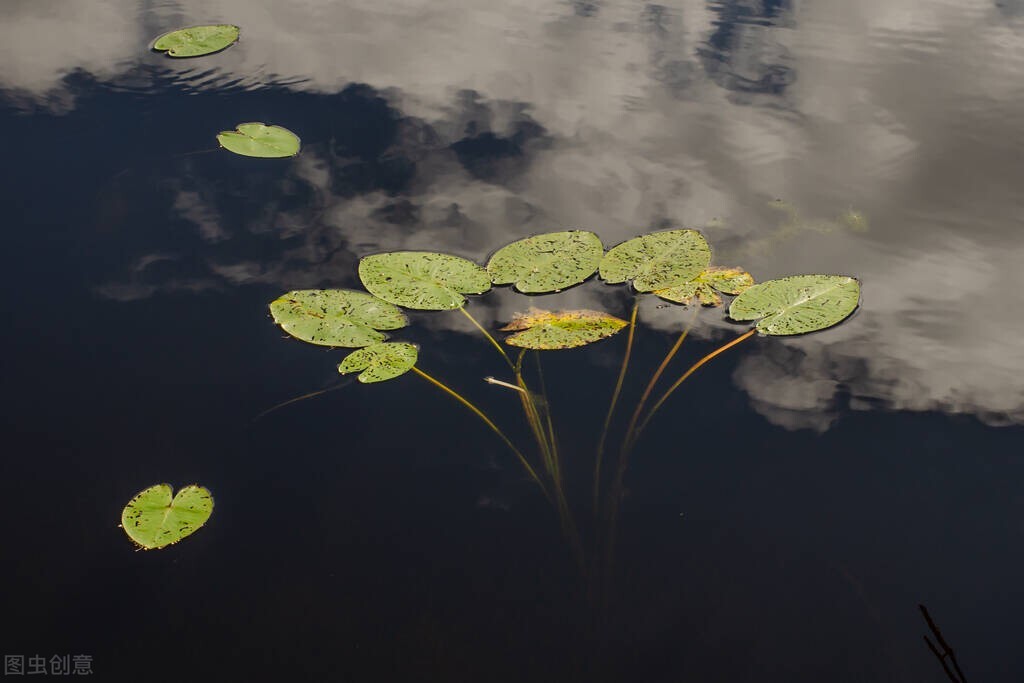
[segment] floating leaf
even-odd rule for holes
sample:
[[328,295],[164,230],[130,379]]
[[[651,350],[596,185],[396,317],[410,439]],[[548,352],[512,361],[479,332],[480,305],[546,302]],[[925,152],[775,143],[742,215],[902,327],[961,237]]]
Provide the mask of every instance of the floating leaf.
[[274,125],[267,125],[257,122],[239,124],[234,131],[223,131],[217,135],[217,139],[222,147],[236,154],[244,156],[264,158],[278,158],[291,157],[297,155],[300,149],[300,139],[292,132],[282,127]]
[[739,294],[754,284],[754,279],[750,274],[739,268],[731,268],[712,266],[706,269],[693,280],[674,287],[654,290],[654,294],[666,300],[689,305],[696,296],[704,306],[722,306],[722,299],[716,291],[732,295]]
[[811,332],[833,326],[848,317],[858,306],[860,291],[859,281],[851,277],[834,275],[798,275],[765,282],[752,286],[733,300],[729,310],[729,316],[736,320],[751,320],[760,319],[756,326],[759,332],[768,335],[790,335]]
[[457,256],[439,253],[406,251],[386,253],[368,256],[361,259],[358,269],[360,278],[367,290],[379,298],[397,305],[419,310],[447,310],[460,308],[465,302],[464,294],[479,294],[488,291],[491,286],[491,280],[486,270],[471,261]]
[[344,374],[359,372],[358,380],[363,383],[374,383],[395,378],[410,370],[416,363],[419,351],[415,345],[402,342],[375,343],[353,352],[346,357],[338,367],[339,373]]
[[564,349],[582,346],[613,335],[627,325],[626,321],[598,311],[584,310],[563,311],[555,313],[532,308],[526,313],[517,314],[509,324],[500,331],[519,331],[505,339],[506,343],[515,346],[532,349]]
[[587,231],[574,230],[542,234],[516,241],[498,250],[489,260],[487,267],[493,283],[498,285],[514,283],[517,290],[526,293],[545,293],[557,291],[581,283],[596,271],[604,253],[603,246],[598,235]]
[[121,526],[134,542],[145,549],[158,549],[177,542],[199,529],[211,515],[213,507],[213,498],[206,488],[196,485],[185,486],[172,498],[172,487],[167,484],[158,484],[141,491],[125,506],[121,516]]
[[698,276],[709,264],[711,255],[710,248],[703,236],[697,231],[687,229],[652,233],[628,240],[618,245],[605,254],[600,264],[600,277],[611,284],[632,280],[634,288],[641,293],[682,285]]
[[324,346],[357,348],[383,341],[388,337],[377,330],[393,330],[403,328],[408,322],[404,314],[395,306],[363,292],[337,289],[333,290],[299,290],[286,293],[270,304],[270,310],[275,322],[291,335],[305,342]]
[[240,30],[238,26],[232,25],[203,25],[178,29],[162,35],[154,41],[152,49],[157,51],[166,52],[168,56],[177,58],[203,56],[221,51],[237,42]]

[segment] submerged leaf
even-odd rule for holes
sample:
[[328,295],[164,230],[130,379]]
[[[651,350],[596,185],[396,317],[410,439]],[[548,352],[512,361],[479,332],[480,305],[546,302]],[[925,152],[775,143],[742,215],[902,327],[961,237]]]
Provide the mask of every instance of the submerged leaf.
[[555,313],[532,308],[526,313],[517,314],[501,331],[519,331],[505,339],[506,343],[515,346],[532,349],[564,349],[582,346],[611,336],[627,325],[626,321],[598,311],[584,310],[563,311]]
[[859,282],[855,278],[835,275],[799,275],[768,281],[752,286],[733,300],[729,310],[730,317],[740,321],[760,319],[756,326],[759,332],[768,335],[788,335],[808,333],[835,325],[850,315],[858,306],[860,294]]
[[388,336],[377,330],[393,330],[403,328],[408,322],[404,314],[395,306],[363,292],[339,289],[335,290],[299,290],[286,293],[270,304],[270,310],[275,322],[291,335],[305,342],[324,346],[357,348],[385,340]]
[[710,247],[699,232],[687,229],[652,233],[628,240],[618,245],[605,254],[600,264],[600,276],[607,282],[613,284],[632,280],[634,288],[640,292],[647,292],[679,286],[698,276],[709,265],[711,254]]
[[413,344],[401,342],[386,342],[371,345],[353,352],[346,357],[338,367],[339,373],[344,374],[359,372],[358,380],[363,383],[375,383],[395,378],[410,370],[416,363],[418,356],[418,348]]
[[722,306],[722,300],[717,292],[733,295],[739,294],[754,284],[753,276],[741,269],[712,266],[706,269],[693,280],[674,287],[654,290],[654,294],[666,300],[689,305],[695,297],[699,299],[701,304],[705,306]]
[[358,269],[360,279],[368,291],[381,299],[406,308],[425,310],[447,310],[460,308],[465,302],[464,294],[479,294],[488,291],[491,286],[491,280],[486,270],[471,261],[457,256],[439,253],[406,251],[371,255],[361,259]]
[[168,56],[177,58],[202,56],[218,52],[234,44],[238,40],[240,31],[239,27],[234,25],[203,25],[178,29],[159,36],[153,43],[152,49],[157,51],[166,52]]
[[576,230],[542,234],[516,241],[498,250],[489,260],[487,267],[493,283],[498,285],[514,283],[517,290],[524,293],[547,293],[561,290],[584,281],[596,271],[604,252],[600,238],[592,232]]
[[235,131],[223,131],[217,135],[217,140],[222,147],[236,154],[244,156],[264,158],[278,158],[291,157],[297,155],[300,149],[300,139],[292,132],[280,126],[268,125],[258,122],[238,124]]
[[172,487],[167,484],[160,484],[145,489],[132,498],[123,510],[121,517],[121,526],[134,542],[145,549],[158,549],[177,542],[199,529],[210,517],[213,507],[213,498],[206,488],[196,485],[185,486],[172,498]]

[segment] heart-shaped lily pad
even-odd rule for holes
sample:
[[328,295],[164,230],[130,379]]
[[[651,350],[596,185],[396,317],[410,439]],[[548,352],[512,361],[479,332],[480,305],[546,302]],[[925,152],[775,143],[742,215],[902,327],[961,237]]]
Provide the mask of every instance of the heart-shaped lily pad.
[[234,25],[203,25],[178,29],[159,36],[153,43],[152,49],[157,51],[166,52],[168,56],[177,58],[202,56],[212,54],[223,50],[237,42],[240,32],[239,27]]
[[691,281],[670,288],[654,290],[654,294],[666,300],[689,305],[695,297],[705,306],[722,306],[722,299],[718,292],[731,295],[738,295],[754,284],[754,279],[749,273],[739,268],[731,268],[711,266]]
[[651,233],[623,242],[607,252],[600,263],[600,277],[610,284],[622,283],[631,280],[637,292],[649,292],[681,285],[698,276],[709,265],[711,254],[710,248],[703,236],[697,231],[685,229]]
[[756,326],[758,331],[767,335],[794,335],[817,331],[837,324],[850,315],[858,306],[860,294],[859,282],[855,278],[836,275],[799,275],[764,282],[749,288],[732,301],[728,312],[731,318],[742,321],[760,319]]
[[338,367],[339,373],[344,374],[359,372],[358,379],[361,383],[375,383],[395,378],[412,369],[418,359],[418,348],[413,344],[401,342],[387,342],[374,344],[353,352],[346,357]]
[[279,158],[292,157],[298,154],[301,144],[300,139],[292,132],[280,126],[274,125],[268,125],[258,122],[238,124],[235,131],[223,131],[217,135],[217,140],[222,147],[238,155],[262,158]]
[[425,310],[450,310],[462,307],[466,300],[463,294],[479,294],[488,291],[492,285],[489,273],[476,263],[454,255],[430,252],[401,251],[370,255],[361,259],[358,267],[359,277],[368,291],[386,301],[407,308]]
[[190,535],[203,526],[210,516],[214,505],[212,496],[206,488],[196,485],[185,486],[172,498],[172,487],[168,484],[158,484],[141,491],[125,506],[121,516],[121,525],[129,537],[140,547],[146,549],[157,549],[173,544]]
[[404,327],[408,322],[406,317],[396,306],[368,294],[353,290],[334,289],[330,290],[299,290],[286,293],[270,304],[270,311],[275,321],[289,334],[305,342],[324,346],[358,348],[386,340],[388,336],[378,330],[395,330]]
[[592,232],[576,230],[542,234],[516,241],[500,249],[492,256],[487,265],[493,283],[498,285],[514,283],[517,290],[524,293],[547,293],[561,290],[584,281],[596,271],[604,252],[600,238]]
[[526,313],[517,314],[501,331],[519,331],[505,339],[508,344],[523,348],[547,350],[573,348],[586,345],[613,335],[627,325],[625,321],[605,313],[589,310],[578,310],[551,312],[532,308]]

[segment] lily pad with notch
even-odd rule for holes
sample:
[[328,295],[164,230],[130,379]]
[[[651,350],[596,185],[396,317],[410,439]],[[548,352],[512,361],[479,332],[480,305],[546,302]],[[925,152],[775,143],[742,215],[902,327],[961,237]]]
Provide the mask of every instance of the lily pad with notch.
[[187,27],[168,32],[156,38],[152,45],[153,50],[166,53],[169,57],[178,58],[197,57],[217,53],[235,44],[239,40],[240,30],[238,26],[227,24],[218,24]]
[[418,357],[418,349],[416,345],[403,342],[385,342],[371,345],[357,350],[348,355],[337,368],[340,374],[360,373],[357,378],[362,383],[375,383],[395,378],[407,372],[414,367]]
[[701,233],[695,230],[684,229],[650,233],[626,241],[609,250],[601,260],[599,270],[601,278],[611,284],[631,281],[637,292],[648,292],[682,285],[698,276],[710,264],[711,252],[710,247]]
[[513,284],[518,291],[531,294],[556,292],[584,281],[596,271],[604,253],[604,248],[599,237],[595,233],[579,230],[540,234],[516,241],[501,248],[492,256],[487,265],[492,281],[496,285]]
[[756,329],[763,334],[777,336],[802,334],[816,331],[836,325],[852,314],[859,304],[860,294],[860,285],[857,279],[848,276],[811,274],[787,277],[768,281],[752,286],[732,301],[729,310],[729,317],[741,321],[757,320]]
[[213,498],[207,489],[198,485],[190,485],[182,488],[172,497],[173,488],[168,484],[158,484],[145,489],[132,498],[122,511],[121,525],[130,539],[143,549],[159,549],[175,543],[192,534],[206,523],[213,511]]
[[217,135],[218,142],[225,149],[241,156],[264,158],[284,158],[296,156],[300,152],[301,141],[294,133],[285,128],[275,125],[269,125],[259,122],[237,124],[235,131],[223,131]]
[[366,256],[360,260],[358,268],[360,280],[369,292],[383,300],[406,308],[422,310],[449,310],[461,308],[466,302],[465,294],[481,294],[491,289],[491,279],[487,271],[477,264],[464,258],[448,254],[431,252],[401,251]]
[[518,332],[504,339],[507,344],[523,348],[545,350],[574,348],[586,345],[614,335],[629,323],[603,312],[588,310],[574,310],[553,312],[532,308],[528,312],[517,314],[510,323],[499,330]]
[[287,293],[270,303],[270,312],[275,322],[290,335],[308,343],[325,346],[357,348],[384,341],[388,338],[383,332],[404,328],[408,323],[406,316],[396,306],[364,292],[344,289],[324,290],[296,290]]

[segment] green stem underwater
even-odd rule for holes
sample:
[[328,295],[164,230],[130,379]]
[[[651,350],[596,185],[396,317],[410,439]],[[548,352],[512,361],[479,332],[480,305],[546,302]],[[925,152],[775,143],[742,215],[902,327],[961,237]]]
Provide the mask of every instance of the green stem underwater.
[[515,366],[505,350],[485,328],[462,306],[458,310],[479,330],[498,351],[504,359],[511,369],[515,369]]

